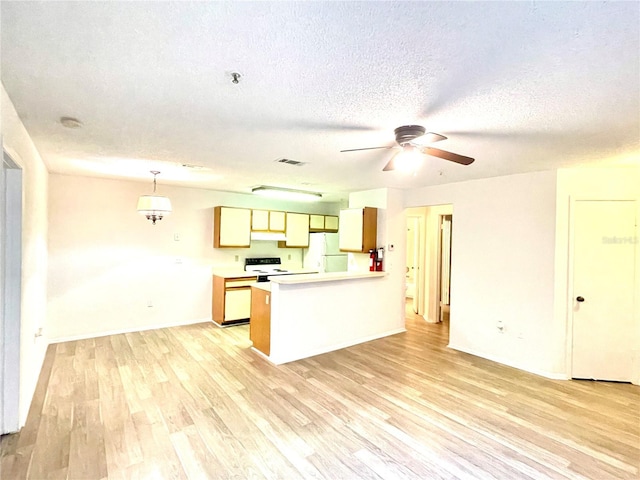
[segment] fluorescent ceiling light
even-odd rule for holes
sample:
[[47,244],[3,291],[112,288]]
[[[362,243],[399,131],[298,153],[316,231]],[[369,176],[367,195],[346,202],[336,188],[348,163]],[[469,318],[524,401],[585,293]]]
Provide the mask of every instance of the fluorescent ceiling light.
[[307,201],[319,201],[322,197],[321,193],[275,187],[265,186],[260,186],[252,188],[252,193],[254,194],[276,198],[292,200]]

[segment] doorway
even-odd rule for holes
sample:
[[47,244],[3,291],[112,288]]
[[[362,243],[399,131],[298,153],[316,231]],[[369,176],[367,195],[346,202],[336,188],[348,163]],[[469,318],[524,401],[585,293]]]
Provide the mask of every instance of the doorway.
[[577,200],[573,203],[572,224],[572,339],[571,378],[632,382],[633,376],[633,361],[636,325],[634,319],[635,270],[638,239],[636,235],[636,201],[611,201]]
[[440,231],[438,274],[439,278],[438,287],[438,316],[439,322],[449,322],[450,310],[450,298],[451,266],[452,224],[453,216],[449,214],[439,216]]
[[4,203],[0,211],[0,434],[15,432],[19,427],[19,389],[20,367],[20,349],[22,242],[22,170],[3,150],[2,168],[0,172],[0,194]]
[[420,235],[420,226],[419,217],[413,216],[407,217],[407,230],[406,243],[407,241],[406,255],[405,296],[408,303],[411,302],[413,313],[418,313],[418,304],[419,296],[416,292],[416,286],[418,281],[419,263]]
[[423,317],[428,323],[439,323],[449,318],[451,283],[451,257],[453,210],[453,205],[440,205],[434,206],[408,208],[405,212],[407,235],[407,256],[406,260],[407,290],[408,303],[412,304],[414,313]]

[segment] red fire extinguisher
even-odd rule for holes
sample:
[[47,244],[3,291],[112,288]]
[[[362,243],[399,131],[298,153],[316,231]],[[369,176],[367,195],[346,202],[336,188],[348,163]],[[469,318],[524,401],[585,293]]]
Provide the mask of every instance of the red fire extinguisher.
[[369,266],[369,271],[375,271],[376,263],[376,251],[377,250],[373,249],[369,251],[370,255]]
[[383,271],[383,248],[379,248],[377,251],[375,266],[375,271]]

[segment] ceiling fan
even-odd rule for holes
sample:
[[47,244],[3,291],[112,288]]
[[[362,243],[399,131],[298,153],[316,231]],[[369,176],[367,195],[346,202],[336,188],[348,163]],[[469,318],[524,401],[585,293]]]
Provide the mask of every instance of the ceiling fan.
[[[402,151],[392,157],[383,169],[383,171],[395,170],[396,168],[409,171],[415,171],[420,161],[421,154],[426,154],[463,165],[469,165],[474,162],[473,158],[442,150],[424,145],[447,139],[447,137],[433,132],[426,133],[425,127],[414,125],[400,126],[394,130],[397,145],[351,149],[340,151],[347,152],[377,149],[402,149]],[[414,142],[418,139],[420,139],[419,143]]]

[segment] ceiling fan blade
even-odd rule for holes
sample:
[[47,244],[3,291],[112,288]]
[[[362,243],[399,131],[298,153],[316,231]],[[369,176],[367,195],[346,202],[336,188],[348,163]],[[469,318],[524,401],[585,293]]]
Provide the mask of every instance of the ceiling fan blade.
[[421,136],[416,138],[412,143],[419,145],[421,145],[433,143],[447,139],[447,137],[437,133],[429,132]]
[[382,171],[391,171],[396,169],[395,160],[396,155],[393,155],[391,159],[389,161],[385,166]]
[[440,158],[460,164],[465,165],[469,165],[475,161],[475,159],[465,156],[442,150],[430,147],[422,147],[421,151],[426,154]]
[[339,151],[342,153],[347,152],[359,151],[377,149],[391,149],[396,147],[392,145],[392,146],[371,147],[363,148],[351,149],[343,150]]

